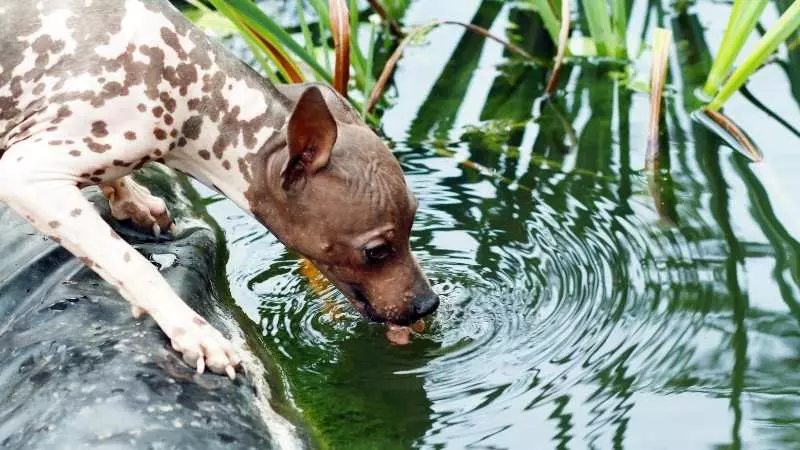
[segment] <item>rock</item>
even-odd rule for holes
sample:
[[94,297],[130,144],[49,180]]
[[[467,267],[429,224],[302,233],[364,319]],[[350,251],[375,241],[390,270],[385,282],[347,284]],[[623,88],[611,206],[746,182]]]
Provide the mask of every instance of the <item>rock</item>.
[[[128,304],[112,288],[60,246],[41,235],[4,205],[0,205],[0,390],[0,449],[146,448],[151,449],[246,449],[299,448],[307,446],[297,428],[270,409],[264,366],[244,348],[246,374],[232,383],[228,378],[208,373],[199,376],[170,349],[168,341],[150,318],[134,320]],[[134,237],[117,223],[113,226],[139,251],[161,266],[162,272],[182,298],[241,347],[247,339],[232,314],[217,300],[213,283],[216,244],[213,231],[199,219],[190,217],[191,206],[177,195],[166,199],[182,230],[174,240]],[[99,209],[108,209],[97,190],[92,197]],[[149,183],[154,192],[165,176],[150,173],[159,180]]]

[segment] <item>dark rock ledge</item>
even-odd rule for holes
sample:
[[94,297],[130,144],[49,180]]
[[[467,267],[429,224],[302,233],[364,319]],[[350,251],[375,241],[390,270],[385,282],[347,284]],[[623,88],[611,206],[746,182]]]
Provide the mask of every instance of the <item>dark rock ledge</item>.
[[[257,449],[306,447],[300,430],[272,410],[264,366],[251,353],[244,351],[245,335],[232,313],[217,300],[215,282],[216,237],[209,225],[197,217],[175,181],[156,168],[147,174],[151,187],[170,185],[168,203],[181,228],[176,239],[158,241],[112,222],[114,227],[143,254],[161,266],[162,272],[181,297],[227,336],[232,337],[245,358],[246,376],[239,376],[235,382],[213,374],[198,375],[182,362],[151,319],[133,320],[128,304],[108,285],[64,249],[38,233],[14,213],[0,203],[0,449]],[[108,218],[107,205],[96,190],[88,196]]]

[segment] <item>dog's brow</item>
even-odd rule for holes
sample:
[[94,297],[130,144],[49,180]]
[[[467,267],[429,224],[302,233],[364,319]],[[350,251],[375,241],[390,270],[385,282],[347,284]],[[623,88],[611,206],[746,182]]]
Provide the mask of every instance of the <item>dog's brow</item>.
[[372,241],[378,238],[386,237],[390,233],[394,230],[394,226],[388,223],[378,227],[356,236],[351,240],[350,244],[355,248],[361,248],[365,246]]

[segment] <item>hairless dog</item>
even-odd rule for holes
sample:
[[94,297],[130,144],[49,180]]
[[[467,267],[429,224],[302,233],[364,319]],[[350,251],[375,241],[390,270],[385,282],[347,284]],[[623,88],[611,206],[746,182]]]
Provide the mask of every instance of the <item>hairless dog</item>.
[[228,340],[183,302],[148,261],[110,229],[80,192],[81,187],[100,185],[117,219],[128,219],[156,234],[174,227],[164,203],[129,176],[146,162],[158,162],[177,169],[216,189],[261,222],[287,246],[309,259],[368,319],[406,326],[437,309],[439,300],[409,249],[409,237],[417,205],[398,163],[381,139],[360,120],[344,98],[322,84],[273,85],[192,25],[167,0],[32,0],[0,3],[0,199],[113,285],[130,304],[134,317],[149,313],[190,366],[234,377],[239,359]]

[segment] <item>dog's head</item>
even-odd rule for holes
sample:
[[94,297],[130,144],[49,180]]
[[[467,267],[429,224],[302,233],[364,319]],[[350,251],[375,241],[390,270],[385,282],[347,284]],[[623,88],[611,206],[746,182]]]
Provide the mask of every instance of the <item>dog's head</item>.
[[[347,296],[361,313],[375,321],[407,325],[433,312],[438,306],[439,301],[409,248],[409,239],[417,203],[407,186],[400,165],[382,140],[354,114],[344,100],[327,87],[310,86],[286,95],[294,100],[294,106],[282,131],[267,144],[266,173],[254,172],[254,177],[260,177],[267,192],[255,191],[248,195],[254,215],[271,229],[284,244],[306,257]],[[268,195],[271,201],[258,201]]]

